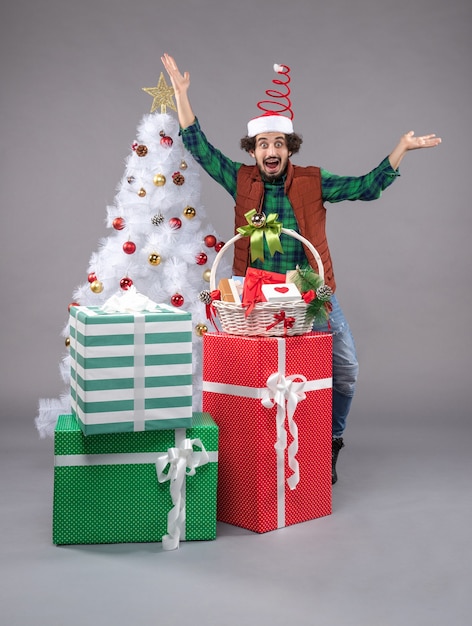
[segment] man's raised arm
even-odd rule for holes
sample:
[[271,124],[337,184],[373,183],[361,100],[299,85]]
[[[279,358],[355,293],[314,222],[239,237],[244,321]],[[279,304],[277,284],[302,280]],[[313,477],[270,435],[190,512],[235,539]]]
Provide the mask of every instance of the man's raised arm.
[[190,85],[190,77],[188,72],[181,74],[175,61],[171,56],[166,53],[160,58],[169,76],[174,90],[180,126],[184,129],[193,124],[195,120],[195,116],[192,110],[188,97],[188,89]]
[[390,163],[393,169],[398,169],[401,161],[407,152],[411,150],[424,148],[435,147],[441,143],[441,139],[434,134],[416,137],[414,131],[410,131],[401,137],[399,142],[389,156]]

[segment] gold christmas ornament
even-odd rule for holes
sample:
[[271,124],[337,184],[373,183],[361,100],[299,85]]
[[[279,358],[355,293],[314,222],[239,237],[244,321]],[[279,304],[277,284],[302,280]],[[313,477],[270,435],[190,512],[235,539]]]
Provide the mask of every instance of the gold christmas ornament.
[[149,254],[148,259],[149,264],[155,266],[159,265],[161,262],[161,256],[158,254],[154,252]]
[[182,160],[180,164],[180,169],[185,170],[186,170],[188,166],[185,160]]
[[177,111],[173,100],[174,90],[173,88],[168,86],[165,80],[163,72],[161,72],[157,86],[149,88],[143,88],[141,89],[153,97],[153,101],[150,113],[152,113],[157,110],[160,105],[161,108],[161,114],[165,114],[168,105],[172,110]]
[[138,196],[141,197],[145,197],[146,195],[146,190],[144,188],[140,188],[139,193],[138,191]]
[[104,287],[102,282],[98,280],[94,280],[90,285],[90,289],[91,289],[93,293],[98,294],[102,292]]
[[166,177],[162,174],[156,174],[155,176],[154,174],[153,181],[154,185],[158,186],[162,186],[165,185],[166,181]]
[[210,275],[211,271],[210,269],[206,269],[203,273],[203,279],[207,282],[211,281],[210,280]]
[[252,225],[256,228],[260,228],[264,227],[266,221],[266,217],[264,213],[256,213],[251,219],[251,221]]
[[207,331],[208,333],[208,328],[206,325],[202,323],[198,323],[195,327],[195,332],[197,336],[202,337]]
[[195,208],[190,206],[186,206],[184,209],[183,213],[186,218],[188,219],[192,219],[196,216],[196,212]]
[[67,337],[65,340],[65,345],[66,347],[70,347],[70,337]]

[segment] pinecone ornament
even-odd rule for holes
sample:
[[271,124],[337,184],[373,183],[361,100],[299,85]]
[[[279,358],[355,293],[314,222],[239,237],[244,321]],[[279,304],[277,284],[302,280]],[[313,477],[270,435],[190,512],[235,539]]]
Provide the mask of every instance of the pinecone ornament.
[[333,294],[333,292],[331,288],[327,285],[322,285],[316,289],[316,295],[319,300],[325,302],[330,300]]
[[175,172],[172,176],[173,183],[179,186],[183,185],[185,180],[184,176],[179,172]]
[[143,157],[147,155],[148,151],[148,150],[147,146],[141,144],[136,147],[136,153],[139,157]]
[[158,226],[164,222],[164,216],[161,214],[155,214],[151,219],[152,224],[156,226]]
[[199,292],[199,298],[200,300],[203,304],[207,305],[211,304],[212,301],[211,292],[207,290],[206,290]]

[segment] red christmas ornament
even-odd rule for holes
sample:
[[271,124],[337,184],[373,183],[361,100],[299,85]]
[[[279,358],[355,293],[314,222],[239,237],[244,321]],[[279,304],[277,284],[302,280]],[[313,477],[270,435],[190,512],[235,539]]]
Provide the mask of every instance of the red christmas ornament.
[[211,235],[207,235],[204,239],[204,242],[207,247],[214,247],[217,241],[215,236]]
[[221,249],[225,244],[225,243],[221,241],[215,244],[215,248],[216,252],[219,252]]
[[136,250],[136,245],[135,243],[131,241],[128,241],[123,244],[123,251],[127,254],[133,254]]
[[118,217],[114,219],[112,223],[113,228],[117,230],[121,230],[124,229],[125,225],[125,221],[124,218],[120,217]]
[[171,297],[171,304],[176,307],[181,307],[184,303],[184,298],[181,294],[177,293]]
[[77,302],[71,302],[68,306],[68,312],[69,310],[69,313],[71,308],[76,306],[80,306],[81,305]]
[[161,131],[160,134],[161,138],[160,140],[160,144],[165,147],[171,147],[173,144],[173,139],[169,136],[166,135],[164,131]]
[[196,263],[199,265],[205,265],[208,259],[207,255],[203,252],[202,252],[196,256]]
[[182,224],[182,221],[177,217],[173,217],[169,219],[169,224],[171,228],[176,230],[181,228]]
[[93,272],[88,274],[88,282],[91,283],[97,280],[96,274]]
[[125,277],[120,280],[120,285],[121,289],[126,290],[128,290],[133,284],[133,283],[132,279],[128,277]]

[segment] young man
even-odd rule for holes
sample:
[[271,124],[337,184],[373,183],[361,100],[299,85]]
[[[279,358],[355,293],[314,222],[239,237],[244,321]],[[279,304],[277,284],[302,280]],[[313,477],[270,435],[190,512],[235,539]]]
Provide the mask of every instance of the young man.
[[[293,130],[291,118],[277,113],[267,113],[249,121],[247,136],[241,140],[241,145],[255,161],[255,165],[250,166],[230,160],[208,142],[192,110],[188,96],[190,81],[189,72],[181,74],[173,58],[167,53],[161,58],[174,89],[182,138],[185,146],[211,177],[228,191],[235,201],[235,227],[246,225],[245,213],[253,208],[266,214],[276,213],[284,227],[298,232],[312,243],[321,256],[325,273],[325,282],[332,290],[329,329],[333,334],[333,403],[332,484],[337,481],[336,464],[339,452],[344,445],[343,435],[355,388],[358,372],[358,366],[354,342],[347,322],[336,298],[334,273],[325,231],[326,210],[323,203],[347,200],[373,200],[379,198],[383,190],[391,184],[399,174],[398,168],[405,154],[410,150],[437,146],[442,140],[433,134],[417,137],[411,131],[402,136],[396,147],[379,165],[366,175],[358,177],[338,176],[318,167],[303,167],[291,165],[290,157],[299,150],[302,140]],[[236,275],[244,275],[248,265],[280,273],[309,264],[316,268],[314,260],[299,241],[281,234],[284,254],[266,255],[263,266],[259,260],[250,264],[248,250],[248,237],[236,241],[233,268]],[[314,330],[329,330],[326,326],[316,326]],[[265,92],[272,95],[274,90]]]

